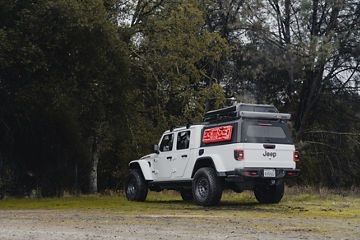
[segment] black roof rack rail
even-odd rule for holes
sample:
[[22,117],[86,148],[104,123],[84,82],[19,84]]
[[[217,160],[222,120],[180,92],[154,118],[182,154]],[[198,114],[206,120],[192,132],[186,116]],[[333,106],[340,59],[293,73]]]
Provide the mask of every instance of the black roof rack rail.
[[255,104],[239,103],[233,106],[206,112],[203,118],[203,122],[207,122],[210,123],[215,122],[228,121],[235,120],[241,118],[240,112],[244,111],[251,112],[275,113],[279,113],[278,109],[275,107],[271,105],[259,104]]

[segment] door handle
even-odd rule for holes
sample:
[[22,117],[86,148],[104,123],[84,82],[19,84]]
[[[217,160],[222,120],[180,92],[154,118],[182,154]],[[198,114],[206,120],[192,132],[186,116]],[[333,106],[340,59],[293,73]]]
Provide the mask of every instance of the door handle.
[[173,158],[170,156],[166,158],[169,160],[171,160]]
[[187,155],[183,155],[180,157],[184,157],[183,158],[187,157]]

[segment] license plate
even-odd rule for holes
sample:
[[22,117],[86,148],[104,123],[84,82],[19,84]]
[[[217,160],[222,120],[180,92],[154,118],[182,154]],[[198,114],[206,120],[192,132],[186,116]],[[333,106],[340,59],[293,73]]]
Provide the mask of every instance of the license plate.
[[275,169],[264,169],[264,177],[276,177]]

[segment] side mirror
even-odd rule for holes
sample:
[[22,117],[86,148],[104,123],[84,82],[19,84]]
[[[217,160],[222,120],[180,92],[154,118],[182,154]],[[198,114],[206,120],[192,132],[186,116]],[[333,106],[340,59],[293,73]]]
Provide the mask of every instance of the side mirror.
[[153,152],[157,154],[159,154],[159,148],[158,144],[154,144],[153,147]]

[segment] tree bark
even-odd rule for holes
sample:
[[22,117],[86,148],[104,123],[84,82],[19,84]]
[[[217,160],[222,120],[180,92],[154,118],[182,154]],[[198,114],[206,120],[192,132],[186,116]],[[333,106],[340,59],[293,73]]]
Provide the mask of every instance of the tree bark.
[[322,65],[319,70],[312,70],[306,71],[306,79],[302,87],[300,101],[298,109],[296,114],[295,125],[295,129],[297,133],[296,139],[298,143],[302,138],[303,133],[304,129],[304,126],[308,119],[310,113],[317,101],[322,91],[322,77],[324,69],[324,65]]
[[89,192],[90,194],[94,194],[98,192],[97,179],[97,170],[99,161],[100,153],[100,142],[99,137],[95,134],[92,138],[92,142],[90,152],[90,165],[89,184]]

